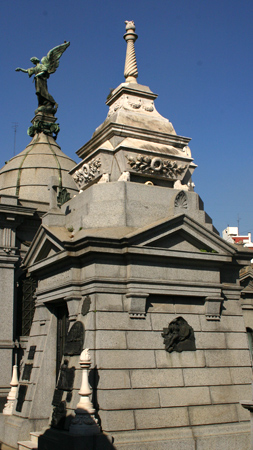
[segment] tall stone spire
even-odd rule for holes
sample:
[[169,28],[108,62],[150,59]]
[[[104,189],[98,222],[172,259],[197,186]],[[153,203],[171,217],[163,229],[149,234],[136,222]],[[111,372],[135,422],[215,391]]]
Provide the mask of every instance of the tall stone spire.
[[125,80],[126,82],[137,83],[138,72],[135,52],[135,48],[134,44],[138,37],[138,36],[135,32],[135,26],[134,21],[125,21],[126,27],[126,32],[123,37],[127,43],[126,58],[125,63],[124,74]]

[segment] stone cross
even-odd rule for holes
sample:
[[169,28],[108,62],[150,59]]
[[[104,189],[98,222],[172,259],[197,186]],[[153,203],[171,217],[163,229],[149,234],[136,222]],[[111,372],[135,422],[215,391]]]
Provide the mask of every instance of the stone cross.
[[59,183],[59,182],[56,176],[52,176],[51,178],[50,176],[50,181],[48,187],[49,192],[50,190],[50,201],[49,203],[50,209],[57,209],[57,190]]
[[135,25],[133,21],[125,21],[126,27],[126,32],[123,36],[127,43],[126,57],[125,64],[124,74],[125,80],[126,82],[137,83],[138,72],[135,52],[135,48],[134,44],[138,37],[138,36],[135,32]]

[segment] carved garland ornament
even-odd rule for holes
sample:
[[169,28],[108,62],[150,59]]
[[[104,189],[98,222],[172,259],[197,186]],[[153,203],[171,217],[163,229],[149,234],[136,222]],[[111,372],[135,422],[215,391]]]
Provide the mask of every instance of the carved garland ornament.
[[180,175],[184,172],[188,165],[180,165],[175,161],[168,160],[164,160],[159,157],[153,157],[153,158],[146,156],[139,155],[135,158],[131,156],[126,155],[128,160],[128,164],[132,167],[131,168],[138,172],[163,175],[169,178],[174,178]]
[[91,180],[95,178],[96,174],[100,174],[100,169],[101,163],[100,158],[98,158],[93,160],[88,163],[83,164],[83,166],[75,172],[73,176],[74,180],[79,187],[81,187],[85,184],[89,183]]

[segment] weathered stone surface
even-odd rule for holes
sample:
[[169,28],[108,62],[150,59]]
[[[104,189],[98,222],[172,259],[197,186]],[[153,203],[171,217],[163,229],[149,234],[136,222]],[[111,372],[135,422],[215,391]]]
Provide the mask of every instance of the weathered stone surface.
[[239,300],[225,300],[223,303],[222,312],[222,316],[231,315],[241,316],[242,314],[241,306],[240,305],[238,301]]
[[120,444],[116,447],[120,450],[168,450],[168,441],[169,443],[169,450],[195,450],[195,443],[192,438],[186,439],[178,438],[180,439],[171,439],[170,441],[166,440],[156,440],[148,441],[144,440],[144,443],[140,440],[136,443],[132,442],[128,444]]
[[133,388],[143,388],[162,387],[184,386],[183,374],[182,369],[173,369],[147,369],[131,370],[130,372],[131,380],[131,384]]
[[96,323],[97,329],[130,330],[151,330],[150,316],[147,316],[145,320],[132,320],[127,312],[119,313],[121,312],[96,312]]
[[[168,323],[177,318],[178,316],[174,314],[175,315],[169,314],[160,314],[159,313],[151,315],[152,329],[155,330],[160,330],[162,331],[164,327],[168,326]],[[183,317],[193,329],[195,333],[195,331],[199,331],[201,330],[200,326],[199,317],[198,315],[190,314],[183,314],[182,318]]]
[[146,409],[144,410],[140,409],[135,411],[136,425],[137,429],[163,428],[168,427],[176,427],[185,426],[189,425],[188,413],[186,408],[162,408],[158,409],[152,409],[150,410]]
[[196,332],[195,334],[196,344],[196,348],[199,349],[226,349],[227,347],[226,343],[225,334],[224,333],[216,332],[217,333],[212,332],[206,333],[208,332]]
[[197,425],[214,424],[223,423],[234,422],[238,421],[238,417],[236,407],[236,405],[233,404],[229,405],[221,405],[199,406],[193,406],[189,407],[189,413],[190,423],[193,425]]
[[161,332],[149,331],[127,331],[126,334],[127,341],[127,345],[129,349],[164,349],[163,339],[161,335]]
[[127,348],[126,339],[126,335],[125,331],[105,330],[98,330],[96,333],[96,348],[99,349],[125,349]]
[[98,390],[98,401],[101,409],[118,410],[130,409],[151,408],[157,408],[160,406],[158,390],[156,389],[132,389],[130,390],[126,389],[124,390],[102,391]]
[[199,368],[195,369],[187,368],[183,369],[183,375],[186,386],[201,386],[222,385],[231,384],[232,382],[229,368],[210,368],[204,367],[206,368]]
[[229,369],[230,371],[232,382],[234,384],[248,384],[252,382],[252,371],[251,367],[242,367],[232,368],[232,367]]
[[248,349],[248,341],[246,333],[225,333],[225,337],[227,345],[228,348],[233,349]]
[[188,314],[195,314],[200,315],[205,314],[205,307],[203,301],[202,304],[192,304],[190,299],[189,298],[189,303],[175,303],[174,306],[175,314],[183,315]]
[[240,400],[246,399],[250,399],[251,397],[251,384],[247,385],[242,385],[220,386],[214,386],[210,387],[210,391],[212,402],[213,403],[235,403],[240,402]]
[[99,370],[98,375],[98,388],[101,389],[107,389],[109,390],[114,389],[127,389],[131,388],[129,371],[127,370]]
[[200,316],[201,328],[202,331],[221,331],[219,332],[226,331],[231,332],[232,329],[234,333],[235,332],[245,332],[245,328],[244,321],[242,316],[223,316],[222,314],[220,321],[207,321],[205,316]]
[[161,407],[183,406],[208,404],[211,403],[210,393],[208,387],[186,387],[180,388],[166,388],[160,389],[160,397]]
[[218,367],[241,366],[249,366],[250,364],[249,350],[221,350],[218,352],[214,350],[205,350],[206,363],[208,367]]
[[98,293],[96,296],[96,310],[99,311],[123,311],[123,307],[122,296],[121,294],[109,293]]
[[[239,421],[249,421],[251,419],[250,414],[250,412],[246,409],[242,407],[240,403],[239,402],[236,406],[238,415]],[[246,399],[246,397],[242,398],[240,398],[240,401]],[[251,398],[253,396],[251,396],[247,398]]]
[[204,351],[200,350],[193,352],[185,352],[179,353],[175,352],[169,353],[164,350],[155,350],[157,367],[159,368],[164,367],[182,368],[187,367],[205,367],[205,360]]
[[97,367],[101,369],[113,369],[111,368],[120,369],[143,368],[155,368],[155,360],[154,351],[150,350],[145,350],[141,351],[135,350],[101,350],[96,352],[96,357]]
[[147,312],[152,313],[167,313],[175,314],[175,308],[174,303],[171,303],[169,298],[167,297],[165,297],[164,302],[154,301],[156,300],[156,296],[151,297],[153,298],[147,298]]
[[131,430],[135,429],[135,426],[134,415],[133,411],[103,411],[101,410],[99,414],[101,419],[101,425],[103,429],[104,432]]
[[217,432],[217,435],[200,437],[197,438],[197,450],[212,450],[216,449],[241,450],[248,450],[250,447],[250,433],[242,432],[238,432],[238,434],[234,433],[232,430],[228,430],[227,434],[221,434]]

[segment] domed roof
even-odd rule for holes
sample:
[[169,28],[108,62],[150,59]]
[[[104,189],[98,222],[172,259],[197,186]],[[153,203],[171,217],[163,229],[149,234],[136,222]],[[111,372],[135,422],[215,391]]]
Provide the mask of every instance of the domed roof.
[[68,173],[71,168],[76,164],[73,160],[64,154],[54,138],[43,133],[38,133],[23,151],[8,161],[0,171],[0,194],[13,195],[18,196],[19,201],[22,205],[35,207],[43,211],[48,209],[49,199],[49,195],[48,185],[52,176],[56,176],[59,181],[59,188],[66,188],[71,197],[77,192],[77,188],[73,179]]

